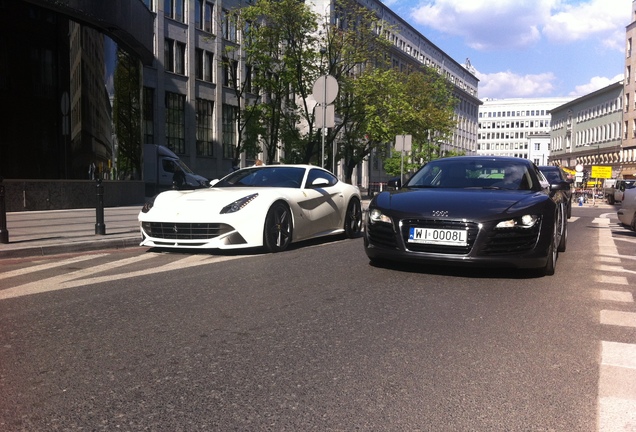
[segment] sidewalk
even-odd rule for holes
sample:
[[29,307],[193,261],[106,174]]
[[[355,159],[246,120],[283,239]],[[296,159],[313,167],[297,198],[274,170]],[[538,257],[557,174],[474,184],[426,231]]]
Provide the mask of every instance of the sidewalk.
[[141,238],[137,217],[142,205],[136,206],[108,208],[104,208],[104,215],[105,235],[95,235],[96,215],[96,209],[81,209],[17,212],[7,212],[7,228],[9,240],[8,244],[0,244],[0,259],[11,258],[18,258],[105,249],[113,249],[138,246]]
[[[143,205],[138,206],[105,208],[104,215],[105,235],[95,235],[96,215],[96,209],[81,209],[17,212],[7,212],[7,228],[9,239],[9,244],[0,244],[0,259],[32,257],[74,252],[81,252],[95,250],[124,248],[138,246],[141,241],[141,236],[137,217]],[[362,204],[363,209],[368,208],[369,200],[363,197]]]

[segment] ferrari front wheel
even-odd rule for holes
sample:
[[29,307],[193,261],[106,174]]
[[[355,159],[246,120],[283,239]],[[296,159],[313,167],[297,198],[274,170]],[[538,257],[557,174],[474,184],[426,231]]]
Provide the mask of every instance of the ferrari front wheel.
[[355,238],[361,232],[362,220],[362,216],[361,205],[360,201],[356,198],[352,198],[349,203],[345,214],[345,218],[344,227],[345,233],[348,238]]
[[290,211],[287,205],[281,202],[275,202],[270,208],[266,216],[263,234],[263,244],[266,250],[270,252],[280,252],[286,249],[292,241],[292,220]]

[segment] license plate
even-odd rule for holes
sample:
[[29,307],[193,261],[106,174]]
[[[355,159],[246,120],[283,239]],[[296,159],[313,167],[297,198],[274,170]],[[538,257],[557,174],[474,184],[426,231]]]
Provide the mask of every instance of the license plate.
[[462,246],[467,246],[467,231],[463,230],[438,229],[426,228],[419,228],[411,227],[408,241],[412,243],[435,244],[439,245]]

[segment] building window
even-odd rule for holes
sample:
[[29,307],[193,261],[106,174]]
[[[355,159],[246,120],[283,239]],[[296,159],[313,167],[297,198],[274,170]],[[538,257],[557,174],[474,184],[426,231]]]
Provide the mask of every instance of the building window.
[[228,11],[224,9],[222,13],[223,38],[229,41],[237,42],[237,33],[236,22]]
[[185,76],[185,58],[186,44],[171,39],[165,38],[164,55],[164,67],[166,71],[177,73]]
[[201,0],[196,0],[195,7],[195,27],[208,33],[212,33],[213,13],[214,9],[214,5],[212,2]]
[[238,84],[237,76],[238,62],[234,60],[231,60],[227,58],[223,58],[223,86],[237,88]]
[[147,8],[151,11],[155,11],[155,6],[154,4],[155,0],[143,0],[143,1]]
[[185,0],[164,0],[164,15],[169,18],[173,19],[180,22],[184,22],[185,16]]
[[186,44],[179,42],[175,42],[175,68],[174,72],[185,76],[185,58]]
[[177,154],[185,154],[185,96],[176,93],[166,92],[165,99],[166,145]]
[[196,148],[197,156],[214,156],[213,135],[213,102],[208,100],[198,99],[196,101]]
[[203,79],[204,73],[204,51],[201,49],[196,48],[195,53],[195,78],[201,80]]
[[213,53],[209,52],[205,52],[204,59],[204,75],[203,79],[206,81],[210,82],[214,82],[213,67]]
[[227,104],[223,104],[222,109],[222,124],[223,132],[222,136],[223,152],[223,158],[234,158],[234,150],[236,143],[236,137],[237,131],[235,110],[236,112],[236,107]]
[[174,72],[174,40],[166,38],[164,45],[164,69],[167,71]]
[[196,49],[195,62],[195,69],[196,79],[203,80],[209,82],[213,82],[213,53],[208,52],[201,49]]
[[149,144],[155,143],[154,136],[154,88],[144,87],[143,90],[143,113],[144,143]]

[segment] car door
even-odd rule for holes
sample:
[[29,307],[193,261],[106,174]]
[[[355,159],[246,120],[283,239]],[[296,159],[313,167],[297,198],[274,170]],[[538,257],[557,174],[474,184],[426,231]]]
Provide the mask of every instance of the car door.
[[343,226],[342,218],[340,213],[344,205],[344,197],[338,185],[338,179],[330,173],[321,169],[311,169],[308,174],[302,193],[303,195],[298,204],[302,211],[305,226],[303,227],[297,225],[296,229],[302,231],[297,233],[299,236],[306,237]]

